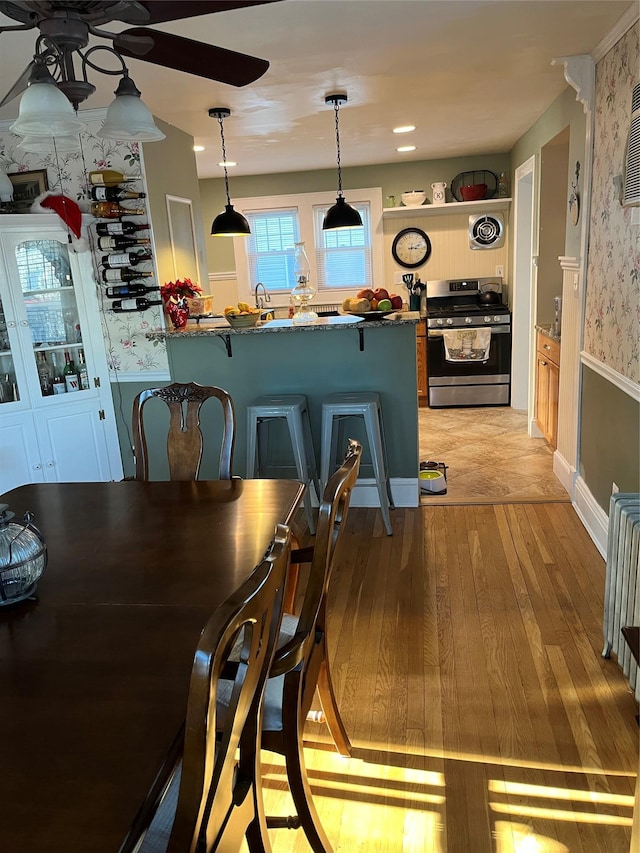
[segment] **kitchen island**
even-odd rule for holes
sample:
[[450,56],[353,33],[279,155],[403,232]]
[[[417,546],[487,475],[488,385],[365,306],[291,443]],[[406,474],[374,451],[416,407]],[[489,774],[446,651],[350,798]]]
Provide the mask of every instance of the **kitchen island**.
[[[419,312],[396,312],[383,319],[367,320],[349,315],[320,318],[315,324],[294,326],[291,320],[270,320],[250,328],[234,329],[222,318],[189,323],[184,330],[148,333],[147,338],[166,340],[172,381],[221,386],[232,395],[236,409],[237,429],[233,470],[236,475],[245,476],[246,448],[246,409],[253,398],[266,394],[305,394],[308,400],[314,446],[319,456],[322,400],[331,393],[349,391],[374,391],[380,394],[387,447],[390,479],[396,506],[415,506],[419,504],[418,469],[418,415],[415,328],[420,319]],[[360,481],[352,500],[355,506],[377,505],[377,494],[369,461],[368,447],[361,419],[349,421],[349,436],[363,441],[364,450]],[[286,465],[291,460],[284,434],[274,429],[268,456],[278,464]],[[152,455],[165,455],[163,427],[158,423],[157,434],[149,439]],[[211,422],[216,414],[203,411],[203,432],[219,430],[219,424]],[[214,470],[215,460],[204,457],[202,477],[211,476],[207,470]],[[284,469],[278,476],[296,478],[294,468]]]

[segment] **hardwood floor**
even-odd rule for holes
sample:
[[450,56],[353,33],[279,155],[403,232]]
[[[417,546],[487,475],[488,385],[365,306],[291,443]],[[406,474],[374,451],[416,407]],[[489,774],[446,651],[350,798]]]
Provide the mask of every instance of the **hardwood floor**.
[[447,494],[442,496],[427,494],[422,496],[422,504],[489,503],[509,501],[542,501],[569,500],[569,496],[553,472],[553,451],[543,438],[530,438],[527,434],[527,414],[507,407],[477,407],[479,408],[437,409],[423,408],[419,410],[419,455],[421,461],[430,460],[447,464]]
[[[498,505],[427,506],[392,511],[393,537],[385,536],[378,510],[352,508],[331,586],[330,647],[333,677],[343,718],[354,748],[353,758],[342,758],[331,748],[325,726],[307,722],[305,755],[315,802],[334,850],[397,853],[560,853],[628,853],[638,752],[637,705],[616,661],[601,659],[604,563],[569,503],[506,503]],[[268,814],[290,814],[282,764],[265,754],[265,785]],[[301,830],[273,830],[271,836],[275,853],[309,850]]]

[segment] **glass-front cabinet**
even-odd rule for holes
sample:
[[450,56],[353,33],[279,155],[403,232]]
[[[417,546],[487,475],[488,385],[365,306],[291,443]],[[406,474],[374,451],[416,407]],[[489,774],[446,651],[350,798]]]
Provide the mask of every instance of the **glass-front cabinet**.
[[75,254],[70,248],[65,231],[57,217],[44,214],[4,215],[0,220],[0,446],[0,492],[28,482],[49,481],[87,481],[120,479],[122,470],[90,252]]

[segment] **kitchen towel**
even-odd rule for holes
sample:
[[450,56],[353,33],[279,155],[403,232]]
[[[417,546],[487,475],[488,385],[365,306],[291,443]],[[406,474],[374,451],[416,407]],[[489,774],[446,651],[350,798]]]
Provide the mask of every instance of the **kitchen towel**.
[[491,327],[480,327],[469,329],[442,330],[445,349],[445,357],[448,362],[488,361],[491,341]]

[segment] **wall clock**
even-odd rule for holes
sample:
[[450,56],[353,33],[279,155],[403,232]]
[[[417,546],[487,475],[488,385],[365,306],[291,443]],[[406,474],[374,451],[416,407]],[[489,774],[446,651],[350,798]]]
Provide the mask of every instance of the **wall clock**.
[[429,259],[432,249],[430,240],[427,234],[419,228],[413,227],[409,227],[398,232],[393,241],[392,248],[392,254],[395,261],[404,268],[413,269],[422,265]]

